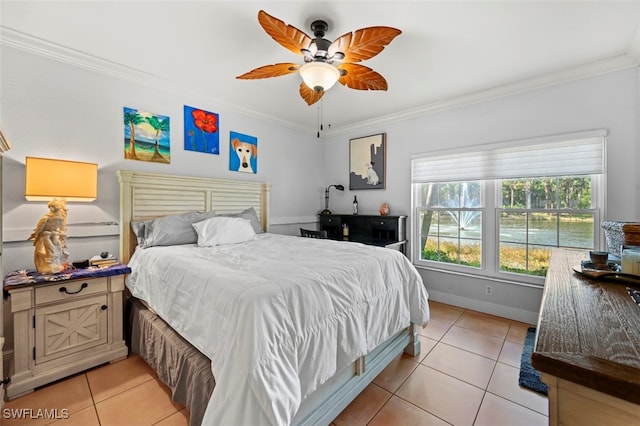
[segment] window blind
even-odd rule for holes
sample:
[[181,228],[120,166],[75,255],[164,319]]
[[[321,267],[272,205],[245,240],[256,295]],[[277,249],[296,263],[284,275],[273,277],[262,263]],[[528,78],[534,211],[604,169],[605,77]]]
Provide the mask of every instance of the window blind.
[[462,181],[517,178],[601,174],[605,172],[605,148],[606,130],[596,130],[577,134],[549,137],[524,141],[494,144],[479,148],[456,152],[424,154],[415,155],[412,159],[412,183],[451,182]]

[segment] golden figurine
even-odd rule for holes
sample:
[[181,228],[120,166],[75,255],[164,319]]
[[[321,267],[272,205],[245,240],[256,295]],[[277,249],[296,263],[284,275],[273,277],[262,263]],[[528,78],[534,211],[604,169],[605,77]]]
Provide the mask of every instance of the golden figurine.
[[55,198],[47,204],[50,211],[39,220],[34,231],[28,239],[34,241],[34,261],[37,271],[41,274],[51,274],[63,271],[67,268],[69,253],[66,246],[66,223],[67,215],[66,200]]

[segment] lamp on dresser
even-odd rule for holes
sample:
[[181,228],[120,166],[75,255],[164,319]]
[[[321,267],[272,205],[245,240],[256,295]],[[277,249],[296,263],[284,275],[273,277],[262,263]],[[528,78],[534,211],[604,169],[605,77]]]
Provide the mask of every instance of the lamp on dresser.
[[320,212],[321,215],[329,215],[333,213],[329,210],[329,192],[331,187],[335,187],[336,189],[340,191],[344,191],[344,186],[339,184],[335,184],[337,185],[332,185],[328,186],[325,190],[325,209]]
[[42,274],[48,274],[57,273],[67,269],[69,253],[66,245],[67,201],[78,202],[90,202],[95,200],[97,195],[97,164],[45,158],[26,157],[26,167],[25,198],[29,201],[48,201],[49,212],[39,220],[29,240],[34,240],[34,261],[37,271]]

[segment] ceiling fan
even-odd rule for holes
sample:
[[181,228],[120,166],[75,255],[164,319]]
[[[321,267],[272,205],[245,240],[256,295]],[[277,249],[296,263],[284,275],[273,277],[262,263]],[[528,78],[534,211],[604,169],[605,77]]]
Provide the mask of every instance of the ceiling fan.
[[282,21],[261,10],[258,14],[258,20],[263,29],[278,43],[289,50],[303,56],[304,64],[290,63],[280,63],[262,66],[236,77],[240,79],[257,79],[281,76],[299,72],[303,80],[298,91],[309,106],[320,100],[324,94],[337,81],[350,88],[360,90],[387,90],[387,83],[383,76],[368,67],[356,63],[377,56],[401,31],[392,27],[378,26],[363,28],[343,35],[332,42],[323,37],[329,26],[325,20],[314,20],[310,26],[315,38],[310,37],[299,29]]

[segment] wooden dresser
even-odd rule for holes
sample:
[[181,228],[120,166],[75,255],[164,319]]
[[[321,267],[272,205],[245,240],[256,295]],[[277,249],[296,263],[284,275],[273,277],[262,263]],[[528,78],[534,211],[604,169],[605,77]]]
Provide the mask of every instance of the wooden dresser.
[[[531,364],[542,373],[542,380],[549,385],[549,424],[554,425],[640,425],[640,309],[625,290],[628,284],[589,279],[573,271],[572,267],[580,264],[581,260],[588,259],[588,252],[556,249],[552,253],[551,262],[546,280],[538,323],[536,342]],[[628,285],[639,289],[640,286]]]
[[[388,216],[366,215],[338,214],[331,214],[329,215],[320,215],[320,230],[326,230],[330,239],[350,241],[390,248],[401,251],[406,255],[406,216]],[[348,227],[348,236],[343,235],[343,226]]]

